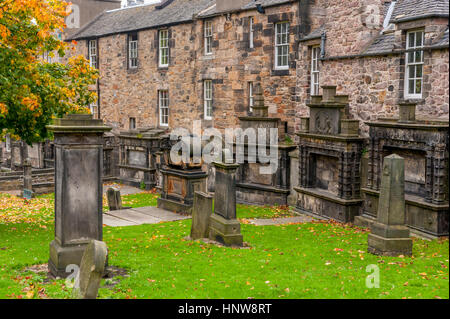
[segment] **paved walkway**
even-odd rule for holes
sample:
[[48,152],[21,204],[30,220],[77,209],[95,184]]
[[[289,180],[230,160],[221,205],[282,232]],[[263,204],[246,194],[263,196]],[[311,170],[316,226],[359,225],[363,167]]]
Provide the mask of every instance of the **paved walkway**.
[[108,212],[103,215],[103,221],[104,225],[114,227],[134,226],[138,225],[147,224],[158,224],[156,223],[175,221],[189,219],[192,217],[177,214],[154,207],[143,207],[141,208],[135,208],[117,211],[112,211]]

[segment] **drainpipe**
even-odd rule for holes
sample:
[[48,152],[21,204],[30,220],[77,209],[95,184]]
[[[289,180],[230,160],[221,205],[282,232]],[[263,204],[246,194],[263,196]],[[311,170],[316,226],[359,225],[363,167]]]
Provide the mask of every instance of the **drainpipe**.
[[97,103],[97,107],[98,119],[101,119],[100,98],[100,78],[98,78],[97,81],[97,98],[98,96]]
[[325,49],[327,35],[326,37],[326,31],[323,31],[321,37],[321,59],[325,58]]

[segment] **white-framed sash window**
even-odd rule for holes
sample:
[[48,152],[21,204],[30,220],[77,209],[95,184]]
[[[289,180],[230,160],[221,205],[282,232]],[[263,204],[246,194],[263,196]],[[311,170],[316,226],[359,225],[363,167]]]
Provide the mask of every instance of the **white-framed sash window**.
[[320,52],[321,50],[320,46],[314,46],[316,47],[312,47],[311,68],[311,95],[319,95],[320,72],[319,67],[319,62]]
[[169,124],[169,95],[167,90],[160,90],[158,94],[159,106],[159,110],[160,126],[168,126]]
[[254,86],[253,82],[249,82],[249,87],[248,85],[249,91],[249,111],[252,112],[253,112],[254,100],[254,95],[253,90],[254,92]]
[[406,63],[405,68],[405,92],[404,94],[405,98],[422,98],[423,86],[423,77],[424,55],[424,51],[420,49],[424,47],[424,30],[416,30],[414,31],[407,32],[406,49],[407,50],[405,59]]
[[212,21],[205,21],[204,26],[204,43],[205,55],[210,55],[212,54],[212,50],[213,30],[213,26]]
[[168,67],[169,65],[169,32],[166,28],[165,30],[160,30],[159,33],[159,66],[162,67]]
[[98,52],[97,47],[97,40],[89,40],[88,44],[89,58],[89,62],[91,67],[94,68],[98,68],[97,61]]
[[282,22],[275,24],[275,69],[289,69],[289,22]]
[[254,17],[250,17],[249,20],[249,48],[254,48]]
[[212,115],[213,95],[213,89],[212,80],[205,80],[204,83],[204,116],[205,120],[210,120],[212,119]]
[[129,43],[128,47],[129,53],[128,52],[129,60],[129,69],[133,69],[138,67],[138,41],[137,34],[133,34],[129,35]]

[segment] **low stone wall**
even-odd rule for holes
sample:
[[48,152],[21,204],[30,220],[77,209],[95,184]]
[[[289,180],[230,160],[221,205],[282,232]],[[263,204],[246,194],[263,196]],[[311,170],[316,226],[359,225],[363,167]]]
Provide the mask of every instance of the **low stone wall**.
[[[34,170],[32,175],[33,189],[34,192],[40,194],[51,192],[53,192],[54,188],[54,169],[44,169],[42,170]],[[22,172],[4,172],[0,174],[0,191],[4,191],[21,190],[23,187],[23,177]]]

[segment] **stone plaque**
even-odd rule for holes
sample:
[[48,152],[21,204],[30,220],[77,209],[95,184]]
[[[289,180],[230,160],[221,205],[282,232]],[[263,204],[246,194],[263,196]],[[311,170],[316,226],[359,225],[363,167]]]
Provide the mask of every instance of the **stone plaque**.
[[249,163],[247,167],[247,175],[248,179],[251,183],[262,184],[260,185],[272,186],[273,182],[273,175],[269,174],[261,174],[259,169],[263,167],[267,167],[271,166],[268,164]]
[[97,181],[100,180],[98,164],[99,150],[95,148],[87,150],[85,149],[68,149],[64,151],[64,164],[67,168],[66,172],[67,176],[63,186],[66,190],[65,194],[67,194],[66,202],[62,209],[64,210],[63,227],[66,231],[62,239],[63,244],[81,239],[76,229],[83,229],[85,235],[87,234],[89,238],[100,238],[98,223],[99,215],[102,211],[101,202],[97,201],[99,194],[100,188]]
[[144,152],[138,151],[129,150],[128,153],[128,165],[144,167],[146,167],[147,163],[146,162],[146,155]]
[[311,133],[327,135],[335,135],[339,134],[340,130],[340,110],[336,108],[311,108],[310,111],[311,116],[310,117],[310,131]]
[[180,178],[172,176],[168,176],[168,194],[170,195],[183,196],[185,193],[183,185],[184,185],[183,181]]

